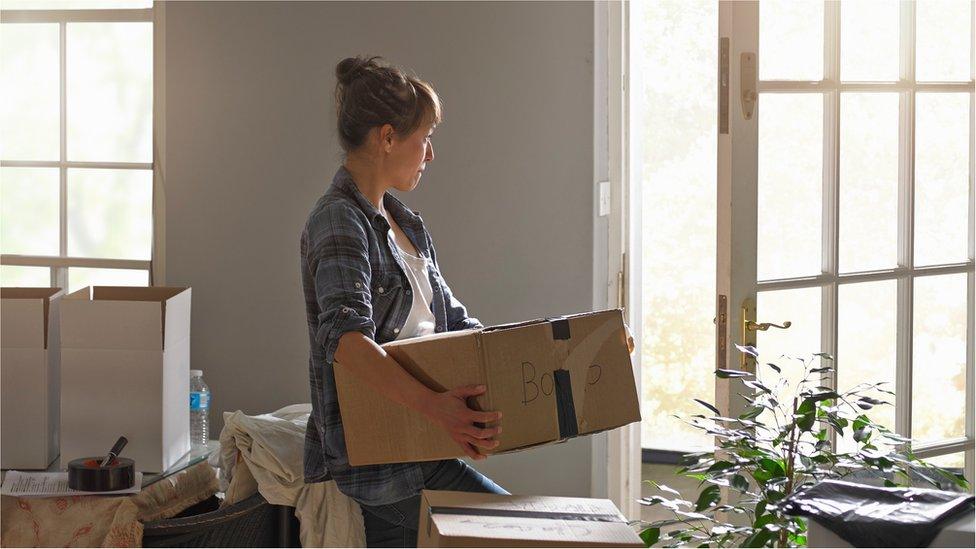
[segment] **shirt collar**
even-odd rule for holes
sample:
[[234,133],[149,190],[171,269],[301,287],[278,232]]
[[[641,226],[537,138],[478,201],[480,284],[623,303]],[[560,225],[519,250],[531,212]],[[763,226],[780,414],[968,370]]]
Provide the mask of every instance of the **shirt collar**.
[[[383,215],[359,190],[351,174],[344,166],[339,166],[333,180],[333,185],[353,199],[367,216],[374,228],[382,230],[390,230],[389,224]],[[387,191],[383,197],[384,205],[401,228],[405,229],[418,230],[422,225],[423,221],[418,212],[412,211],[402,202]]]

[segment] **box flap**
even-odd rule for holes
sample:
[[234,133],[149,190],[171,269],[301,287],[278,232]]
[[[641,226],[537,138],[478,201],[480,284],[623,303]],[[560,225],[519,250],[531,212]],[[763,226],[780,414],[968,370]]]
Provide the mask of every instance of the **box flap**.
[[[181,287],[121,287],[95,286],[79,290],[66,296],[62,309],[62,346],[66,348],[98,348],[163,350],[167,344],[175,345],[189,336],[190,289]],[[167,304],[175,308],[171,314],[167,314]],[[170,336],[166,336],[167,325],[174,333]]]
[[423,495],[424,514],[428,523],[419,527],[430,529],[436,528],[441,537],[457,539],[464,538],[466,544],[509,546],[522,546],[539,542],[543,545],[564,545],[568,543],[586,545],[642,546],[641,540],[628,525],[613,503],[605,499],[531,496],[509,496],[490,494],[424,490]]
[[0,308],[2,315],[0,322],[0,346],[7,348],[47,348],[49,327],[51,319],[51,301],[62,296],[60,287],[5,287],[0,289],[0,299],[4,300]]
[[544,322],[524,325],[514,329],[483,331],[480,335],[484,351],[488,386],[487,407],[493,410],[505,410],[501,421],[502,433],[496,438],[499,442],[496,452],[557,440],[560,436],[553,371],[556,367],[551,343],[552,333],[548,324]]

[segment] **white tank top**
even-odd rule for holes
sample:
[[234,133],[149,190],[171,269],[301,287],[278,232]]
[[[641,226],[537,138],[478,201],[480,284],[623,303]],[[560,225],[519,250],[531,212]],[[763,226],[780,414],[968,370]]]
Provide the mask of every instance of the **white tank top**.
[[[397,246],[402,257],[407,267],[406,274],[409,280],[413,301],[406,322],[395,339],[398,340],[428,335],[435,333],[435,318],[431,309],[433,293],[428,275],[427,258],[412,255]],[[389,241],[395,242],[392,233]]]

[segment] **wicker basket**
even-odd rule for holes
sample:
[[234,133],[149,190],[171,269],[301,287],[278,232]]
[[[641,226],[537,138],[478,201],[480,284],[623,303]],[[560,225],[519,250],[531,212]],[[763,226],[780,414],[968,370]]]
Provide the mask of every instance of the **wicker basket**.
[[186,510],[177,517],[144,523],[143,547],[298,547],[298,522],[294,515],[294,508],[269,504],[258,492],[249,498],[221,509],[217,498],[213,497]]

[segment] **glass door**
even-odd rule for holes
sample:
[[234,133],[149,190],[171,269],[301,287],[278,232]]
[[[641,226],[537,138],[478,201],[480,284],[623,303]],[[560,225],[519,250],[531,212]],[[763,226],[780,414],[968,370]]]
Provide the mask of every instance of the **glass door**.
[[[824,384],[844,389],[861,382],[887,381],[896,395],[892,406],[874,408],[872,417],[914,439],[916,454],[944,466],[961,468],[973,479],[974,208],[973,203],[973,3],[967,0],[939,2],[768,1],[719,3],[719,56],[727,59],[727,71],[719,64],[717,317],[721,319],[724,295],[727,325],[717,327],[717,365],[740,367],[734,345],[753,337],[763,363],[822,352],[835,356],[836,373],[823,378]],[[742,334],[742,318],[791,325],[787,328]],[[722,380],[716,387],[719,406],[736,410],[735,389]]]

